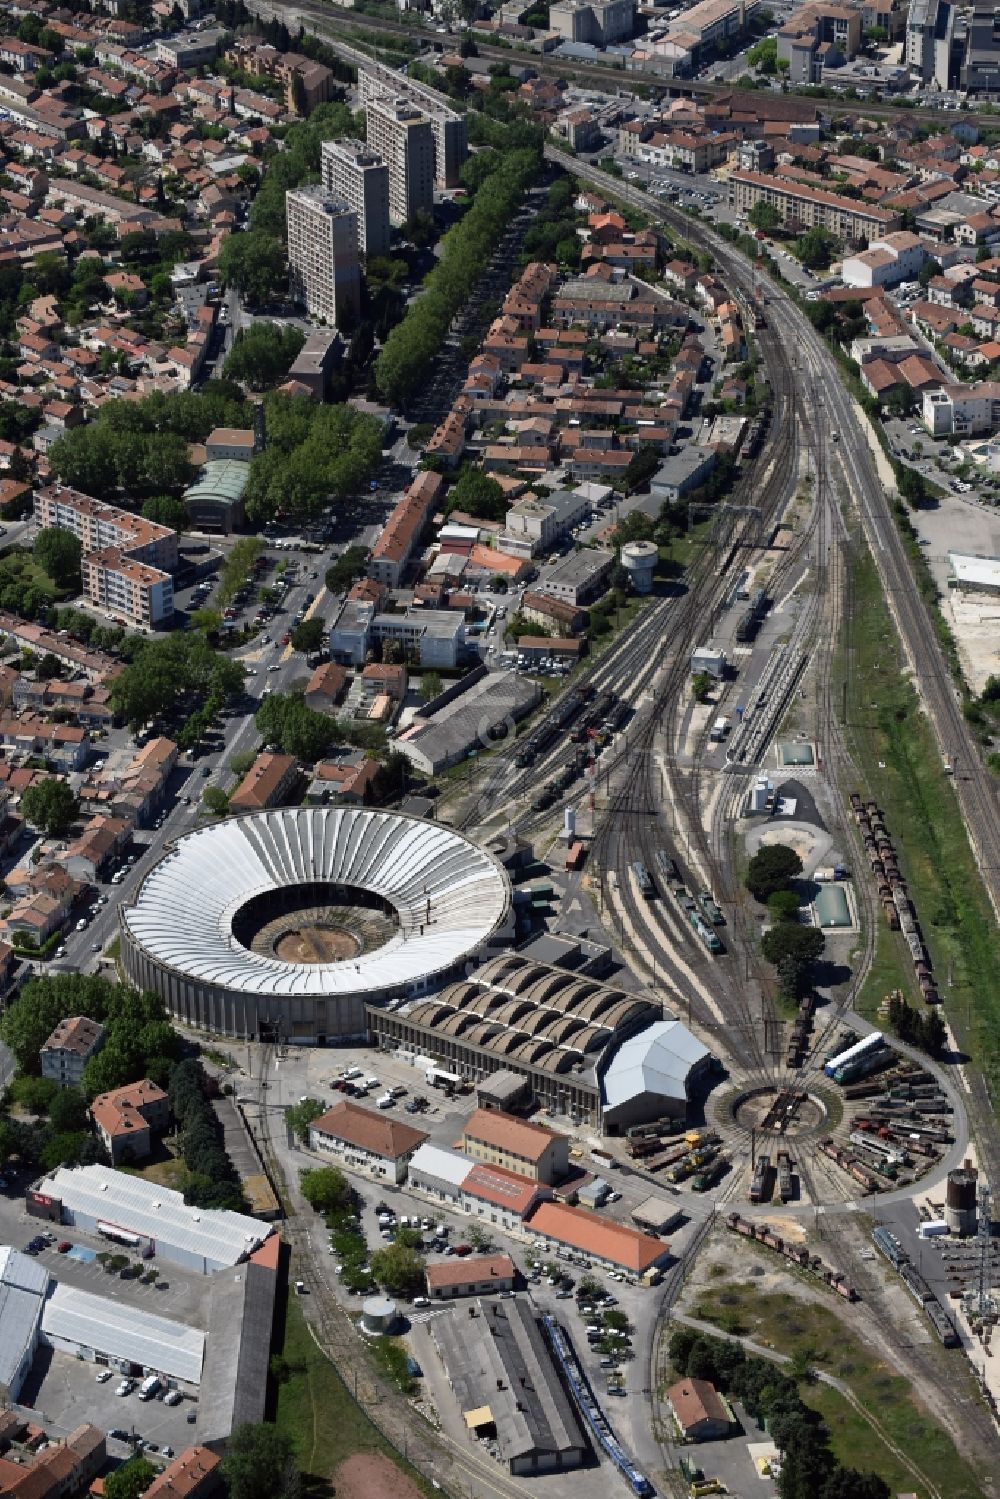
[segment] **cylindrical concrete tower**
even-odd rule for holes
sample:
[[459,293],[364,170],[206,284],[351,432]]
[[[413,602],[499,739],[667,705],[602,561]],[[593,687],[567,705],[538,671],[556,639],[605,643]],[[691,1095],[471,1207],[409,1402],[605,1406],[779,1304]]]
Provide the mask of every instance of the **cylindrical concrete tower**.
[[632,588],[638,594],[647,594],[652,591],[654,574],[658,558],[658,549],[653,541],[638,541],[624,544],[621,551],[621,562],[629,576]]
[[375,1334],[391,1334],[398,1321],[398,1309],[394,1300],[380,1296],[372,1296],[365,1300],[362,1310],[363,1327],[367,1332]]
[[964,1237],[975,1235],[977,1227],[977,1173],[967,1168],[952,1170],[947,1177],[945,1209],[945,1220],[951,1233]]

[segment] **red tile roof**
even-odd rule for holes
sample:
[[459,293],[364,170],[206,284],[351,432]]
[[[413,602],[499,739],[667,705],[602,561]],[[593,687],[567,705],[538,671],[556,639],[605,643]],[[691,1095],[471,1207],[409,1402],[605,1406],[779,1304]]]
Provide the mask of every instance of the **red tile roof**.
[[312,1122],[310,1128],[374,1154],[393,1160],[414,1150],[428,1138],[427,1134],[404,1123],[343,1100]]
[[529,1225],[532,1231],[548,1236],[582,1252],[592,1254],[598,1258],[616,1263],[635,1274],[642,1274],[652,1266],[667,1252],[668,1246],[662,1241],[610,1221],[586,1210],[545,1201],[533,1212]]
[[514,1263],[508,1254],[500,1253],[494,1255],[466,1258],[457,1257],[427,1266],[425,1273],[427,1289],[444,1289],[452,1286],[469,1284],[489,1280],[493,1278],[512,1280],[515,1272]]

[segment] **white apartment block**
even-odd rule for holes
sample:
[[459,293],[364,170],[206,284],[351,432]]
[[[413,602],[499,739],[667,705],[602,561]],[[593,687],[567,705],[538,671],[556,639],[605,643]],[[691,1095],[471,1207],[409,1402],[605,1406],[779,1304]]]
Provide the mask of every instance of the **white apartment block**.
[[378,154],[362,143],[348,138],[322,142],[321,149],[321,174],[324,188],[345,201],[356,216],[358,250],[366,256],[379,256],[388,254],[390,243],[389,188],[389,169]]
[[990,381],[969,385],[955,384],[924,392],[922,400],[922,420],[927,431],[934,436],[959,435],[965,437],[994,433],[1000,429],[1000,383]]
[[392,99],[376,98],[366,105],[367,139],[369,146],[379,153],[388,166],[390,219],[393,223],[404,224],[420,209],[433,212],[435,157],[434,140],[430,122],[415,105],[402,97]]
[[450,108],[443,97],[434,89],[373,62],[359,68],[358,84],[360,103],[364,109],[374,100],[404,98],[430,121],[435,146],[435,183],[440,189],[451,189],[460,185],[460,170],[468,155],[468,142],[465,116]]
[[774,207],[786,227],[822,227],[841,240],[856,240],[868,245],[899,228],[900,216],[880,207],[840,197],[836,194],[760,173],[737,170],[728,179],[730,205],[742,214],[748,214],[758,203],[765,202]]
[[908,231],[901,231],[872,242],[868,249],[854,256],[845,257],[842,264],[842,280],[846,286],[867,288],[891,286],[916,277],[927,255],[923,242],[918,236]]
[[174,615],[173,581],[170,575],[126,556],[119,549],[111,547],[86,555],[82,562],[84,594],[89,603],[113,616],[148,629],[158,628],[169,623]]
[[358,233],[356,216],[346,202],[320,185],[312,185],[286,192],[290,292],[294,299],[304,304],[309,314],[338,327],[350,326],[359,319],[361,305],[361,281],[358,254]]
[[81,492],[54,485],[36,492],[33,503],[33,519],[37,528],[58,526],[69,531],[79,539],[84,553],[114,546],[138,560],[165,570],[174,569],[178,563],[178,534],[171,529],[114,506],[104,504]]
[[33,503],[33,517],[37,528],[57,526],[70,531],[80,540],[83,552],[81,568],[84,598],[90,605],[130,624],[150,629],[169,625],[174,613],[173,582],[170,569],[178,567],[177,535],[175,531],[113,506],[105,505],[80,492],[55,486],[36,492]]

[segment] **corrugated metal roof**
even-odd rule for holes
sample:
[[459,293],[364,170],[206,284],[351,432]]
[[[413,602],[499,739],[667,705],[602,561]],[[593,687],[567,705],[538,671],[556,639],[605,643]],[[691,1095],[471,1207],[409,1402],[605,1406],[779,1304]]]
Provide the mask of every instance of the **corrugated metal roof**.
[[0,1367],[0,1385],[7,1387],[13,1381],[26,1349],[32,1345],[50,1280],[49,1272],[35,1260],[10,1246],[0,1246]]
[[200,1383],[206,1338],[200,1330],[144,1311],[132,1305],[120,1304],[61,1283],[46,1304],[42,1322],[43,1332],[95,1349],[111,1357],[129,1360],[160,1373],[193,1384]]
[[51,1277],[43,1264],[11,1246],[0,1246],[0,1282],[9,1286],[33,1292],[38,1295],[45,1295]]
[[[511,899],[508,880],[498,861],[453,830],[423,819],[350,807],[276,808],[187,833],[154,867],[141,886],[134,905],[121,911],[121,920],[134,939],[155,960],[196,979],[251,993],[314,996],[380,991],[445,970],[483,943],[506,917]],[[351,960],[322,964],[295,963],[246,949],[233,934],[235,914],[253,897],[312,882],[353,886],[375,893],[391,905],[399,918],[399,928],[387,944]]]
[[604,1078],[604,1107],[611,1110],[647,1092],[680,1101],[686,1100],[686,1083],[691,1070],[711,1054],[679,1020],[656,1022],[622,1045],[607,1069]]
[[200,1209],[186,1205],[180,1192],[100,1165],[58,1169],[43,1188],[70,1208],[155,1241],[166,1242],[190,1254],[204,1258],[210,1270],[232,1265],[256,1248],[271,1232],[270,1226],[248,1216],[229,1211]]
[[0,1344],[0,1385],[8,1387],[14,1379],[26,1349],[31,1345],[44,1302],[41,1296],[4,1284],[0,1284],[0,1324],[3,1334]]

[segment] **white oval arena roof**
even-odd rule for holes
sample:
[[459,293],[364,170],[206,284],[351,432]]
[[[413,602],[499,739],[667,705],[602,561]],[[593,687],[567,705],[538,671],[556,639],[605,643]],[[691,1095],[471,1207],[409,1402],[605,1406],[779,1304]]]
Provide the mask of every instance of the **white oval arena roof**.
[[[509,883],[500,863],[454,830],[422,819],[362,808],[281,808],[224,821],[185,835],[153,868],[120,918],[132,938],[152,959],[194,979],[247,992],[297,996],[321,996],[389,989],[445,970],[482,944],[506,918],[510,901]],[[311,881],[353,885],[380,896],[396,910],[400,927],[383,947],[337,962],[304,965],[249,951],[232,936],[234,914],[251,898]]]

